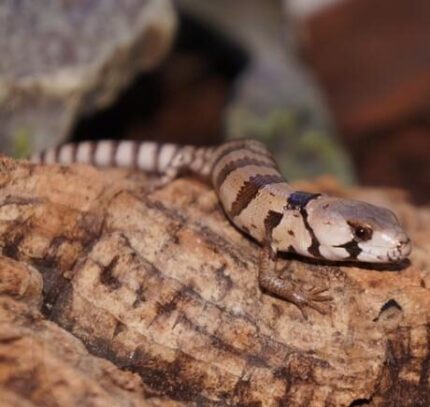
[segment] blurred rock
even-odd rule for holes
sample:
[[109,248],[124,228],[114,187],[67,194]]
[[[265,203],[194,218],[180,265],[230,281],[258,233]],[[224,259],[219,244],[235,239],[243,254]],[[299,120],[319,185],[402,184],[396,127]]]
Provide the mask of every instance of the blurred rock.
[[263,2],[256,0],[231,2],[224,0],[213,2],[203,2],[196,0],[179,0],[179,4],[183,9],[207,22],[240,44],[250,55],[249,65],[236,87],[232,109],[249,110],[255,115],[264,116],[276,109],[283,107],[308,107],[313,111],[309,119],[319,124],[326,123],[324,108],[317,90],[313,85],[311,77],[307,74],[289,47],[290,29],[286,27],[280,1],[267,1]]
[[86,117],[78,122],[72,134],[72,141],[103,138],[116,139],[120,138],[146,140],[156,140],[160,142],[173,142],[183,144],[216,144],[222,142],[225,109],[231,94],[232,87],[246,64],[246,55],[242,48],[203,21],[179,10],[178,15],[178,29],[170,52],[160,65],[153,71],[140,74],[132,84],[118,98],[113,105]]
[[196,0],[179,0],[178,3],[182,9],[229,37],[243,48],[249,54],[249,63],[237,81],[224,120],[228,137],[253,137],[261,139],[272,149],[286,176],[291,180],[326,173],[334,174],[345,182],[351,182],[354,177],[349,160],[341,146],[333,136],[334,132],[318,87],[313,78],[297,54],[295,44],[295,26],[286,20],[282,1],[277,0],[265,1],[252,0],[231,2],[224,0],[213,2],[204,2]]
[[0,7],[0,118],[2,122],[0,148],[3,152],[22,154],[61,142],[66,138],[77,118],[110,105],[118,95],[135,77],[139,72],[151,70],[159,63],[169,48],[174,34],[176,22],[175,13],[169,0],[129,0],[120,2],[95,0],[91,2],[79,0],[71,2],[45,1],[43,9],[39,2],[1,2]]

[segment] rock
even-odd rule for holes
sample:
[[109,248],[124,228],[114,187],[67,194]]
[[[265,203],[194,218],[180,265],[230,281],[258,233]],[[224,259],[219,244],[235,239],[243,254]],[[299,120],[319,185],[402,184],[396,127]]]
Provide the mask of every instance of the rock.
[[175,29],[175,14],[169,0],[129,0],[125,2],[86,1],[81,0],[72,2],[49,1],[44,3],[43,12],[40,5],[33,2],[3,2],[0,6],[0,90],[1,150],[8,153],[23,154],[57,144],[65,140],[78,118],[110,105],[124,88],[129,85],[138,73],[152,69],[161,61],[169,48]]
[[[168,401],[161,404],[158,397],[147,398],[147,394],[138,375],[118,368],[106,360],[91,356],[85,348],[82,342],[55,324],[45,319],[33,308],[8,296],[0,295],[0,397],[2,406],[34,406],[38,405],[51,406],[59,405],[66,406],[130,406],[135,407],[142,406],[147,407],[165,406],[178,407],[182,404]],[[0,269],[1,276],[4,269]]]
[[[30,305],[38,307],[42,302],[42,293],[43,283],[40,273],[34,268],[24,263],[19,262],[7,257],[0,257],[0,268],[1,272],[0,285],[0,294],[5,294],[22,301],[26,302]],[[13,244],[3,248],[4,253],[11,255],[14,248]]]
[[304,107],[310,110],[309,120],[316,126],[323,126],[327,124],[324,107],[317,90],[290,46],[289,40],[292,33],[291,27],[286,25],[283,13],[282,4],[278,2],[261,2],[257,0],[233,3],[223,0],[215,2],[203,2],[196,0],[178,0],[184,10],[213,26],[222,34],[229,37],[243,48],[249,55],[249,64],[241,78],[236,86],[229,119],[235,124],[240,118],[234,116],[247,112],[261,118],[277,110],[288,108],[292,110],[298,110]]
[[295,40],[296,35],[294,22],[286,19],[281,2],[263,2],[256,0],[244,2],[232,2],[221,0],[214,2],[204,2],[196,0],[179,0],[178,4],[187,12],[216,29],[243,49],[249,56],[249,62],[236,82],[232,96],[225,115],[225,127],[228,137],[248,137],[262,139],[274,152],[283,172],[290,180],[304,178],[322,173],[332,173],[348,184],[354,180],[354,172],[348,157],[336,138],[328,112],[319,89],[304,63],[299,57]]
[[[0,265],[1,287],[10,287],[11,271],[16,269],[15,280],[28,282],[28,270],[37,269],[44,281],[41,313],[37,307],[40,290],[30,290],[33,302],[14,294],[23,290],[4,289],[0,299],[0,388],[9,403],[58,404],[89,403],[89,396],[102,405],[145,405],[154,401],[149,395],[160,397],[158,405],[170,405],[165,401],[204,405],[318,406],[325,405],[347,406],[367,400],[375,405],[428,405],[430,401],[428,362],[430,355],[430,271],[429,210],[412,207],[400,192],[379,190],[348,190],[327,179],[306,186],[310,190],[328,190],[335,194],[382,203],[394,209],[415,242],[411,263],[400,268],[338,265],[296,260],[292,262],[291,278],[306,285],[328,285],[334,299],[326,316],[310,311],[306,321],[295,306],[261,291],[257,282],[257,244],[241,234],[226,220],[212,190],[194,180],[181,179],[154,193],[145,194],[146,177],[129,171],[109,170],[102,172],[83,165],[43,167],[3,158],[0,162],[2,185],[0,192],[0,247],[7,258]],[[36,356],[44,349],[45,357]]]

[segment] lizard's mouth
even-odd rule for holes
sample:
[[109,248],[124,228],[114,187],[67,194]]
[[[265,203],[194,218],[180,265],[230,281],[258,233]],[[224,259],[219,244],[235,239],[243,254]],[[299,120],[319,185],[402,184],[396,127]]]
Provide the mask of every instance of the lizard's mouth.
[[412,245],[410,239],[406,238],[405,240],[401,241],[394,246],[388,248],[380,246],[374,246],[371,248],[362,249],[362,252],[358,255],[358,260],[363,261],[369,262],[392,263],[396,263],[401,261],[407,258],[411,253],[412,249]]

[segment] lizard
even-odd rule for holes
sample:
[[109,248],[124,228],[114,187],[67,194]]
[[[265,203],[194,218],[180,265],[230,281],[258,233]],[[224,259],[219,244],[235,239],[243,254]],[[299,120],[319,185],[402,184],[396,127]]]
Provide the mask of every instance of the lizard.
[[48,164],[59,163],[65,165],[77,162],[103,167],[120,167],[133,168],[161,175],[150,189],[161,188],[184,173],[191,173],[211,183],[227,217],[234,226],[257,241],[261,246],[259,255],[258,280],[260,287],[273,294],[296,305],[306,319],[305,306],[324,314],[323,302],[333,300],[327,294],[328,288],[314,287],[306,290],[284,277],[283,270],[277,270],[277,260],[279,252],[293,252],[306,257],[337,262],[347,261],[377,263],[396,263],[408,257],[412,248],[411,241],[392,211],[366,202],[335,197],[324,194],[296,191],[281,174],[273,157],[263,143],[252,139],[235,139],[216,146],[200,147],[187,145],[163,144],[148,141],[108,140],[69,143],[35,154],[30,158],[34,162]]

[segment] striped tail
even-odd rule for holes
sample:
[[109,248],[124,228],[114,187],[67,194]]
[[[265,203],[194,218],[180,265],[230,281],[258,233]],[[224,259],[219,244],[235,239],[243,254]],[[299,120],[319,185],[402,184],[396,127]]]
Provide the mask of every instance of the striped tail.
[[142,170],[146,172],[171,175],[176,174],[181,170],[186,169],[201,176],[208,177],[210,169],[209,162],[212,155],[212,148],[188,146],[181,146],[169,143],[161,144],[155,142],[102,140],[100,141],[87,141],[76,143],[69,143],[31,155],[30,161],[43,164],[52,164],[57,163],[66,165],[74,163],[83,163],[100,167],[118,167]]

